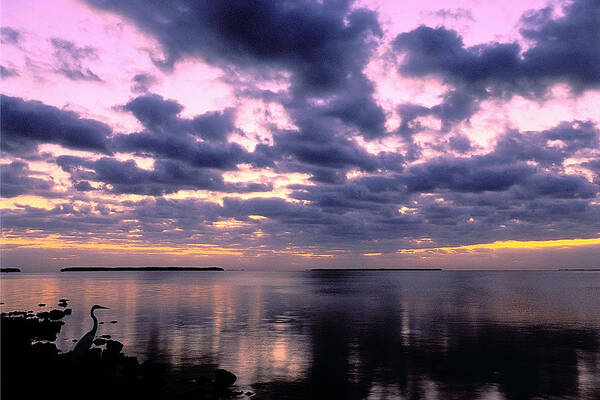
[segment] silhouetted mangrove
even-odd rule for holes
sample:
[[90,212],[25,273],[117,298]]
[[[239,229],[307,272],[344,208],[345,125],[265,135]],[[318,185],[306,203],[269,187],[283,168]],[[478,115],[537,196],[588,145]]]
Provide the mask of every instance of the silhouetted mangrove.
[[571,268],[573,269],[566,268],[562,268],[557,271],[570,272],[600,272],[600,268]]
[[18,268],[0,268],[0,272],[7,273],[11,273],[20,272],[22,271]]
[[83,352],[80,358],[73,357],[73,352],[61,353],[54,343],[64,323],[61,319],[70,313],[70,309],[38,313],[15,311],[1,314],[1,351],[2,357],[1,380],[1,397],[7,399],[15,398],[90,399],[124,398],[173,399],[224,399],[244,394],[230,389],[237,379],[233,373],[213,366],[198,366],[189,370],[194,372],[193,380],[189,375],[183,378],[172,371],[169,365],[157,364],[151,360],[140,363],[137,358],[123,354],[123,344],[106,335],[93,341],[93,347]]
[[80,272],[103,271],[224,271],[224,269],[220,267],[68,267],[60,269],[61,272]]
[[326,271],[442,271],[442,268],[314,268],[309,271],[321,271],[319,272]]

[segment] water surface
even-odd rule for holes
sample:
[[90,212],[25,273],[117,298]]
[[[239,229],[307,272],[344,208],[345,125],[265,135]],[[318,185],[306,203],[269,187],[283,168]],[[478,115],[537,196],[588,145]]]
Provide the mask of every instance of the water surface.
[[88,308],[97,303],[111,308],[96,312],[102,322],[97,335],[108,334],[125,344],[124,352],[143,359],[150,358],[182,368],[207,362],[235,372],[241,385],[257,392],[256,398],[425,399],[477,399],[600,398],[600,272],[478,272],[474,271],[412,272],[345,272],[230,272],[102,272],[38,274],[28,273],[2,275],[1,282],[2,311],[55,309],[59,298],[68,298],[73,314],[67,318],[56,345],[66,352],[92,326]]

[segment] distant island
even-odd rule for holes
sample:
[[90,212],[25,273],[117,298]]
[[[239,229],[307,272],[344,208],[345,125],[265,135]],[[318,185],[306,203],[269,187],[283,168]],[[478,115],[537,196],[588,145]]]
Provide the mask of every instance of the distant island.
[[563,269],[559,269],[559,271],[579,272],[600,272],[600,268],[561,268]]
[[310,271],[442,271],[442,268],[313,268],[315,269],[310,269]]
[[220,267],[68,267],[60,269],[61,272],[79,272],[102,271],[224,271],[224,269]]
[[5,273],[21,272],[22,271],[18,268],[0,268],[0,272]]

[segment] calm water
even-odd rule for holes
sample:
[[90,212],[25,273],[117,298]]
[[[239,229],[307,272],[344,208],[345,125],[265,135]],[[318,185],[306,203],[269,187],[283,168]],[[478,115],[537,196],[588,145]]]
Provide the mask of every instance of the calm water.
[[4,274],[1,281],[2,310],[40,310],[39,302],[54,308],[59,298],[69,298],[73,314],[68,317],[56,344],[65,351],[73,347],[72,339],[81,337],[92,326],[88,308],[97,303],[111,308],[96,312],[102,322],[97,335],[108,334],[125,344],[125,352],[143,359],[152,358],[180,367],[213,362],[237,374],[241,387],[258,392],[255,398],[424,399],[532,399],[547,398],[600,399],[600,273],[572,272],[442,272],[146,272],[34,274]]

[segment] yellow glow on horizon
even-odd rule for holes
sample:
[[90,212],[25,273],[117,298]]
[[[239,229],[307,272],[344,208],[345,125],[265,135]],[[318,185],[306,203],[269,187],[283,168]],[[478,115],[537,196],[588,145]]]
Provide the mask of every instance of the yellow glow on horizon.
[[26,206],[37,208],[43,208],[47,210],[53,209],[59,202],[62,202],[62,200],[58,201],[52,201],[42,197],[30,195],[23,195],[12,198],[0,198],[0,209],[15,209],[22,208]]
[[[202,243],[195,243],[167,246],[156,246],[133,243],[129,244],[125,241],[80,242],[54,234],[44,237],[28,238],[5,235],[0,239],[0,247],[5,251],[13,247],[31,249],[91,250],[112,251],[117,253],[138,252],[149,254],[181,256],[232,256],[253,257],[251,249],[226,248],[212,244]],[[331,258],[336,255],[319,253],[304,249],[280,250],[265,249],[260,253],[254,254],[254,258],[265,254],[282,255],[305,258]],[[260,237],[265,234],[257,230],[254,235]],[[134,237],[138,235],[130,235]]]
[[383,254],[380,252],[376,252],[374,253],[364,253],[361,255],[366,256],[372,257],[375,256],[380,256]]
[[305,253],[292,253],[292,255],[294,255],[306,258],[330,258],[335,256],[331,254],[325,254]]
[[267,217],[260,215],[248,215],[248,219],[249,218],[253,220],[266,220],[267,218]]
[[219,221],[213,222],[212,225],[213,226],[217,228],[238,228],[246,225],[248,224],[237,220],[233,218],[229,218],[231,219],[227,219]]
[[475,244],[471,245],[455,246],[431,248],[405,249],[398,250],[397,253],[404,254],[415,254],[440,251],[453,253],[460,251],[486,250],[507,249],[530,249],[556,247],[570,247],[577,246],[600,245],[600,238],[594,238],[590,239],[564,239],[540,241],[518,241],[514,240],[504,241],[497,241],[490,243]]
[[58,235],[51,235],[44,238],[28,238],[2,237],[1,245],[14,245],[23,248],[71,249],[108,250],[132,252],[137,252],[158,253],[176,255],[197,255],[201,256],[216,255],[234,255],[238,256],[243,255],[243,251],[236,249],[229,249],[210,244],[199,244],[180,246],[153,246],[121,243],[99,242],[76,242],[61,239]]

